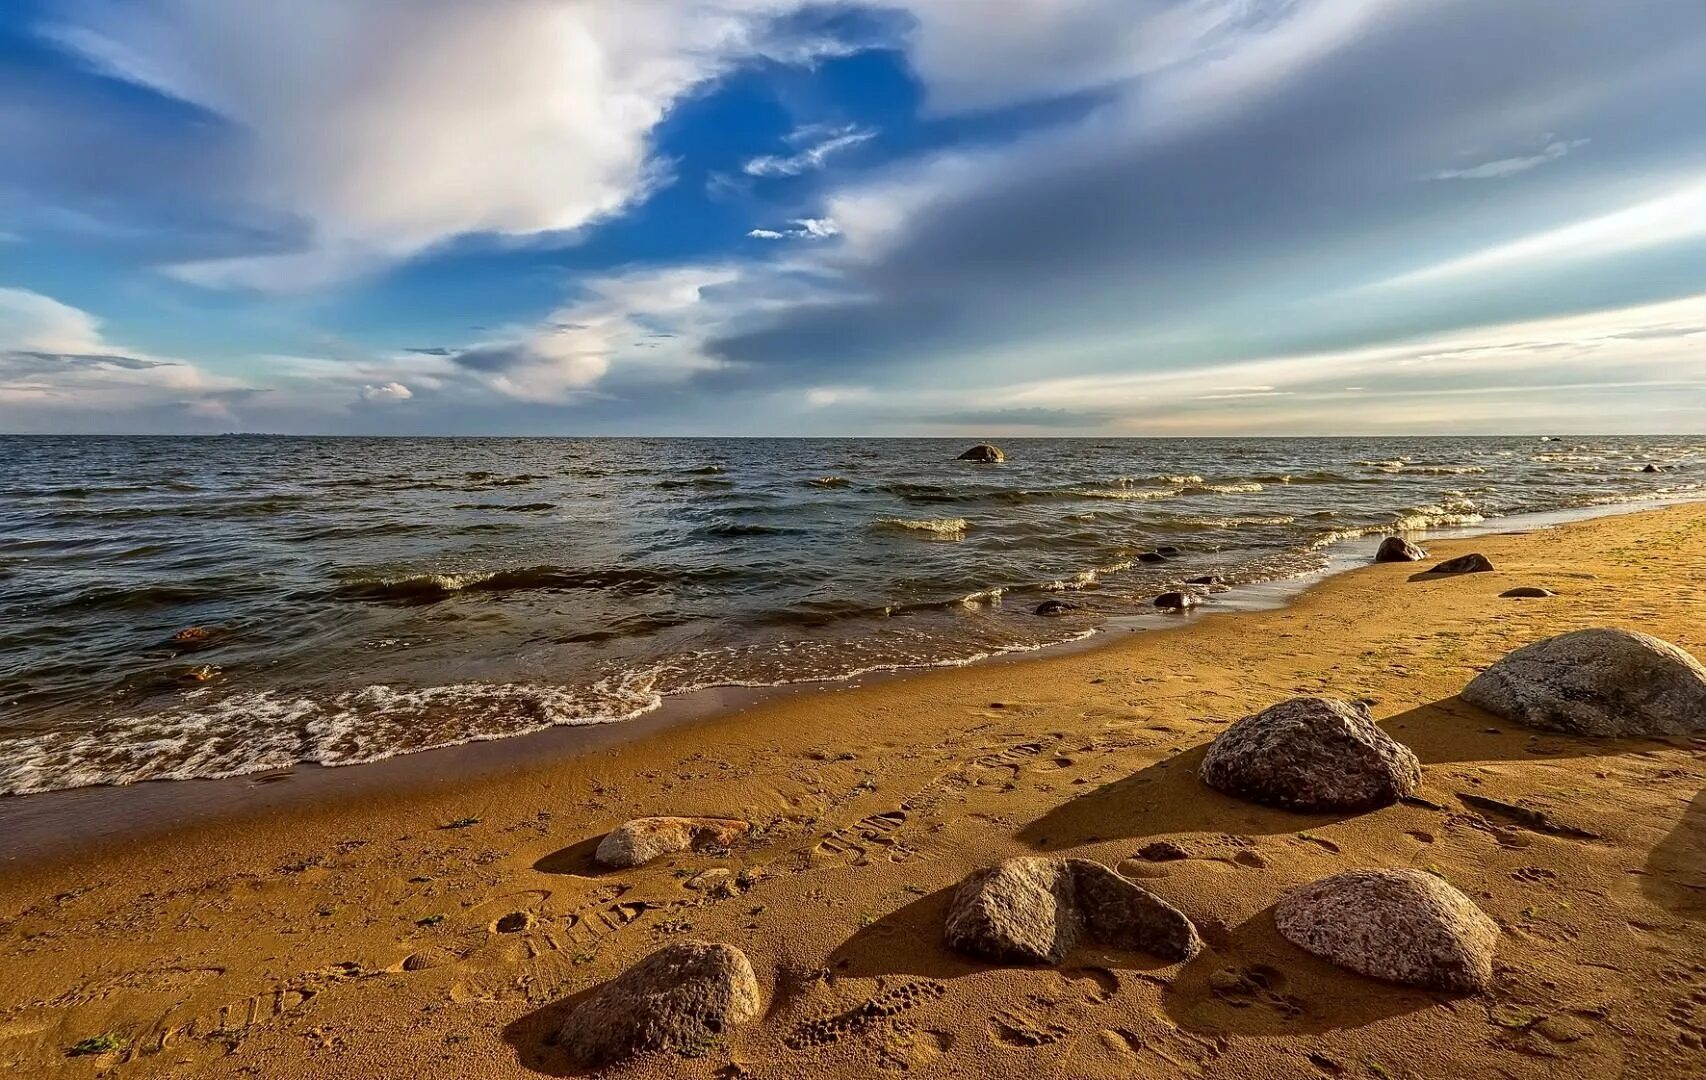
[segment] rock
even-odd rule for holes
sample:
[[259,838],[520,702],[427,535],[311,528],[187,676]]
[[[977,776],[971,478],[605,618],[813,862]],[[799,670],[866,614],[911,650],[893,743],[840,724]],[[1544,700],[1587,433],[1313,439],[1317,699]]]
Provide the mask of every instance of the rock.
[[495,921],[493,928],[497,933],[517,933],[527,930],[533,925],[534,919],[530,913],[522,911],[517,911],[506,914]]
[[1234,724],[1212,740],[1199,772],[1205,783],[1228,794],[1262,804],[1297,811],[1368,810],[1391,804],[1414,791],[1420,780],[1420,764],[1413,753],[1374,724],[1365,706],[1334,699],[1305,697],[1284,701]]
[[1503,657],[1469,683],[1461,695],[1464,700],[1498,716],[1534,728],[1587,736],[1621,737],[1706,734],[1706,666],[1679,647],[1645,633],[1611,628],[1595,628],[1571,632],[1530,644]]
[[1174,861],[1188,858],[1189,854],[1187,850],[1175,842],[1167,841],[1157,841],[1146,845],[1136,853],[1136,857],[1149,861]]
[[1658,473],[1663,471],[1661,467],[1651,463],[1647,463],[1641,471],[1648,474]]
[[1080,610],[1080,605],[1057,599],[1051,599],[1039,604],[1033,613],[1039,616],[1057,616],[1069,614]]
[[688,941],[665,947],[592,992],[569,1011],[558,1040],[571,1059],[584,1066],[594,1066],[648,1051],[690,1052],[703,1047],[731,1027],[757,1017],[762,1003],[751,963],[740,950],[730,945]]
[[1540,587],[1526,586],[1509,589],[1499,595],[1503,598],[1548,598],[1556,596],[1556,592]]
[[1478,553],[1473,553],[1451,559],[1437,565],[1428,572],[1434,574],[1451,575],[1494,571],[1494,566],[1486,556]]
[[1139,562],[1153,564],[1167,561],[1167,557],[1163,554],[1157,551],[1141,552],[1137,557]]
[[1175,545],[1162,545],[1155,548],[1156,552],[1164,556],[1171,557],[1182,554],[1182,549]]
[[972,447],[959,455],[958,460],[969,461],[979,463],[1000,463],[1005,461],[1005,455],[1001,449],[992,444],[984,443]]
[[1180,591],[1170,591],[1157,596],[1153,602],[1155,607],[1165,610],[1181,611],[1197,606],[1200,602],[1192,593]]
[[1389,536],[1382,541],[1375,555],[1375,563],[1414,562],[1427,558],[1427,551],[1399,536]]
[[945,940],[951,948],[1000,961],[1057,964],[1083,937],[1107,947],[1148,952],[1169,960],[1185,960],[1197,952],[1202,943],[1189,919],[1172,906],[1099,863],[1081,859],[1023,857],[974,872],[965,879],[955,893],[945,924]]
[[168,647],[180,653],[198,651],[214,646],[221,629],[197,625],[184,628],[173,633],[166,643]]
[[687,879],[684,883],[684,887],[690,890],[711,892],[732,882],[733,874],[726,868],[716,867],[704,870]]
[[717,818],[655,817],[631,820],[613,830],[600,841],[594,856],[596,863],[609,868],[630,868],[639,866],[660,856],[688,850],[707,851],[725,850],[750,831],[750,824],[741,820]]
[[1498,928],[1468,897],[1435,875],[1415,869],[1364,869],[1345,872],[1290,890],[1276,905],[1274,915],[1278,931],[1294,944],[1337,965],[1374,978],[1455,993],[1474,993],[1489,987]]
[[213,681],[221,675],[222,669],[214,665],[199,665],[183,672],[179,677],[181,681],[198,683]]
[[1210,587],[1214,587],[1223,586],[1225,583],[1224,579],[1218,575],[1210,574],[1187,579],[1185,583],[1191,585]]

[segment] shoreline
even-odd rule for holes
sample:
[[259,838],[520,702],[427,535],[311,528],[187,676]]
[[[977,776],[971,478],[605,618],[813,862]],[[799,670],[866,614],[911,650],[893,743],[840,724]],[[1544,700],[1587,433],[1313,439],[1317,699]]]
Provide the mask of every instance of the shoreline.
[[[78,846],[87,851],[142,841],[232,818],[278,812],[318,799],[373,798],[491,778],[527,768],[538,758],[562,759],[609,752],[655,735],[802,696],[836,693],[943,672],[1046,660],[1117,645],[1128,633],[1194,628],[1207,618],[1282,609],[1333,579],[1369,565],[1384,532],[1336,541],[1320,549],[1327,562],[1318,570],[1230,587],[1202,608],[1182,613],[1151,612],[1135,600],[1132,614],[1110,618],[1076,638],[1032,648],[1018,648],[968,661],[904,666],[841,677],[753,686],[722,685],[665,696],[658,706],[630,718],[588,724],[551,726],[523,734],[449,744],[348,766],[300,762],[290,767],[231,776],[147,781],[125,785],[94,785],[0,798],[0,868],[52,861],[60,847]],[[1403,532],[1425,544],[1490,536],[1516,536],[1602,518],[1638,515],[1706,500],[1694,494],[1636,499],[1497,517],[1473,524]]]
[[[1699,1062],[1706,918],[1706,780],[1701,740],[1589,741],[1524,730],[1463,705],[1456,693],[1488,661],[1534,639],[1592,624],[1639,627],[1704,656],[1706,504],[1694,503],[1534,531],[1437,542],[1434,557],[1485,551],[1495,572],[1425,580],[1426,564],[1372,564],[1310,586],[1285,607],[1171,624],[1190,633],[1115,633],[1094,647],[791,694],[577,754],[525,753],[490,771],[440,768],[414,783],[288,799],[289,780],[260,785],[268,805],[11,863],[0,879],[0,1063],[24,1075],[408,1077],[427,1069],[476,1078],[570,1074],[550,1040],[564,1001],[683,936],[738,945],[751,957],[768,1011],[693,1059],[646,1059],[612,1070],[620,1076],[1027,1075],[1119,1076],[1371,1074],[1536,1080],[1552,1075],[1684,1075]],[[1023,854],[1069,854],[1111,865],[1185,912],[1204,932],[1206,952],[1183,965],[1090,950],[1060,969],[990,967],[945,951],[941,918],[955,884],[980,865]],[[1483,999],[1454,999],[1366,980],[1314,960],[1278,937],[1267,909],[1284,889],[1354,866],[1406,866],[1441,874],[1500,925],[1497,983]],[[1298,815],[1239,802],[1205,788],[1195,776],[1203,745],[1229,721],[1285,698],[1312,693],[1367,699],[1378,722],[1423,761],[1422,800],[1359,815]],[[598,872],[588,854],[608,828],[633,817],[668,813],[744,816],[758,832],[727,855],[683,855],[630,871]],[[1461,793],[1535,806],[1597,834],[1589,841],[1477,815]],[[693,875],[720,866],[751,883],[727,898],[695,891]],[[96,1057],[67,1057],[68,1046],[110,1032],[114,1048]],[[1134,857],[1161,838],[1187,853],[1164,863]],[[1544,585],[1560,595],[1539,601],[1501,598],[1514,585]]]

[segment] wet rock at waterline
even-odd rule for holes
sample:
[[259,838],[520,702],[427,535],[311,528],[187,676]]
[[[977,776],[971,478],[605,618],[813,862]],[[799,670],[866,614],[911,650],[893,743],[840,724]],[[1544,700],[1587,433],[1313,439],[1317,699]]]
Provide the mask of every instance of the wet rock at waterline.
[[1061,600],[1047,600],[1035,607],[1034,614],[1041,616],[1050,617],[1070,614],[1082,610],[1080,605]]
[[958,460],[969,461],[979,463],[1000,463],[1005,461],[1005,454],[1000,448],[992,444],[984,443],[971,447],[958,456]]
[[1366,810],[1389,805],[1414,792],[1420,780],[1420,764],[1414,754],[1375,725],[1364,706],[1330,698],[1297,698],[1280,703],[1235,723],[1212,740],[1199,772],[1206,784],[1228,794],[1258,803],[1296,811]]
[[558,1041],[573,1061],[589,1067],[651,1051],[696,1052],[732,1027],[757,1017],[762,1003],[754,972],[746,956],[734,946],[690,941],[665,947],[591,993],[567,1014]]
[[1157,551],[1141,552],[1137,557],[1139,562],[1150,564],[1161,563],[1167,561],[1167,556]]
[[1486,572],[1490,572],[1495,569],[1491,561],[1485,556],[1479,553],[1472,553],[1445,561],[1432,568],[1427,573],[1445,575],[1455,575]]
[[1399,536],[1390,536],[1383,540],[1375,554],[1375,562],[1380,563],[1409,562],[1419,561],[1427,557],[1427,551]]
[[1105,947],[1146,952],[1170,960],[1186,960],[1200,949],[1202,943],[1192,922],[1175,908],[1101,864],[1082,859],[1022,857],[974,872],[962,882],[955,894],[945,924],[945,942],[956,950],[1000,961],[1056,964],[1081,940],[1087,939]]
[[1186,584],[1205,587],[1219,587],[1225,585],[1224,579],[1220,575],[1210,574],[1186,579]]
[[750,824],[743,820],[716,818],[655,817],[631,820],[613,830],[601,840],[594,855],[595,861],[603,867],[622,869],[639,866],[663,855],[692,850],[700,852],[726,850],[750,831]]
[[1645,633],[1613,628],[1595,628],[1571,632],[1535,642],[1503,657],[1469,683],[1462,693],[1462,699],[1495,715],[1534,728],[1587,736],[1619,737],[1706,734],[1706,666],[1681,648]]
[[1434,874],[1414,869],[1366,869],[1344,872],[1291,890],[1275,905],[1274,916],[1278,931],[1292,943],[1337,965],[1373,978],[1454,993],[1472,993],[1486,989],[1492,980],[1492,962],[1499,929],[1467,896]]
[[1159,609],[1173,611],[1182,611],[1198,606],[1200,602],[1197,597],[1188,592],[1180,591],[1170,591],[1157,596],[1153,602],[1154,606]]

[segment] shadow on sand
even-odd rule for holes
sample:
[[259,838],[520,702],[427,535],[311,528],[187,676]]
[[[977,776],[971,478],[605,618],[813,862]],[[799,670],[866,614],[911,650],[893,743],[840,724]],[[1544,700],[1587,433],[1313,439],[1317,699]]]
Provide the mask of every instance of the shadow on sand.
[[[1199,832],[1254,836],[1304,831],[1362,815],[1356,812],[1302,813],[1265,807],[1225,795],[1203,784],[1198,774],[1206,751],[1206,743],[1152,765],[1055,808],[1020,831],[1019,839],[1040,851],[1059,851],[1095,842]],[[1593,756],[1616,752],[1590,741],[1537,733],[1506,723],[1453,697],[1418,707],[1381,721],[1380,727],[1413,750],[1425,766],[1472,761],[1525,760],[1538,757]]]
[[1367,978],[1331,965],[1285,940],[1276,929],[1272,906],[1221,935],[1179,971],[1163,991],[1162,1006],[1171,1020],[1184,1030],[1207,1035],[1295,1035],[1361,1027],[1387,1018],[1428,1008],[1453,997]]
[[1645,867],[1642,888],[1648,899],[1667,910],[1690,919],[1706,919],[1706,788],[1694,797],[1678,823],[1652,851]]
[[604,877],[623,872],[599,866],[594,860],[594,855],[602,838],[601,834],[542,856],[533,865],[533,869],[542,873],[579,876],[593,878]]
[[502,1034],[503,1040],[515,1050],[519,1064],[530,1071],[553,1077],[569,1077],[597,1074],[598,1068],[583,1068],[572,1062],[558,1044],[558,1035],[566,1018],[575,1006],[599,988],[595,985],[568,997],[550,1003],[520,1017],[505,1027]]

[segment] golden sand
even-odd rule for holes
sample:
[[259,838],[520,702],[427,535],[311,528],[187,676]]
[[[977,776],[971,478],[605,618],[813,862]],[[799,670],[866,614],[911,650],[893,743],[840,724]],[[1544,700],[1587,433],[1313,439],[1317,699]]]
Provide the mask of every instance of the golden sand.
[[[1099,649],[795,695],[588,754],[552,756],[408,789],[334,794],[9,866],[0,882],[0,1070],[19,1076],[524,1077],[572,1072],[550,1041],[567,1000],[675,939],[735,943],[753,960],[767,1011],[693,1057],[654,1058],[611,1069],[613,1075],[674,1076],[1317,1077],[1706,1077],[1706,739],[1594,742],[1521,730],[1454,699],[1478,668],[1527,641],[1593,624],[1640,628],[1706,657],[1706,506],[1690,505],[1533,533],[1436,544],[1436,556],[1485,551],[1498,572],[1415,581],[1415,565],[1375,565],[1322,583],[1282,611],[1196,616],[1172,631],[1121,635]],[[941,923],[951,888],[970,870],[1008,856],[1065,852],[1114,865],[1194,918],[1210,947],[1186,964],[1083,949],[1055,968],[996,968],[945,951]],[[1354,866],[1424,867],[1461,888],[1502,927],[1493,990],[1459,999],[1376,982],[1336,969],[1283,941],[1269,911],[1285,888]],[[1423,800],[1356,816],[1298,815],[1246,804],[1205,789],[1194,773],[1205,743],[1233,719],[1300,693],[1371,699],[1374,715],[1424,761]],[[761,832],[730,856],[684,855],[628,872],[597,873],[589,854],[604,831],[630,817],[667,813],[744,816]],[[1541,833],[1461,795],[1525,803],[1599,839]],[[687,886],[706,867],[750,870],[751,886],[719,899]],[[1149,863],[1133,853],[1156,839],[1176,840],[1190,858]],[[1517,584],[1555,589],[1552,599],[1500,599]]]

